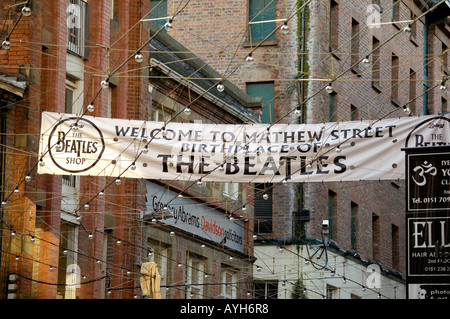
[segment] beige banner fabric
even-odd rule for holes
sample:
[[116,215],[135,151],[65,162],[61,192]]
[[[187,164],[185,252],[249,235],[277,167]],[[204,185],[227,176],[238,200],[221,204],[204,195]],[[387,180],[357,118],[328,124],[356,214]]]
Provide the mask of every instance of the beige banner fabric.
[[38,174],[105,176],[165,180],[231,182],[254,183],[311,182],[376,180],[389,180],[404,179],[405,169],[403,148],[450,145],[450,115],[411,116],[368,121],[355,121],[312,124],[213,124],[197,122],[193,123],[168,123],[87,116],[49,112],[42,113]]

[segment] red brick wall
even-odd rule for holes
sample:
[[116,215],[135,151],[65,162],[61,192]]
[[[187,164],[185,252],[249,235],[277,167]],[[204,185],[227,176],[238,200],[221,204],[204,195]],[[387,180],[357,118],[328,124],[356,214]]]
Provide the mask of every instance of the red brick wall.
[[[255,62],[248,64],[241,62],[251,48],[246,45],[247,0],[230,2],[191,1],[189,5],[174,21],[173,37],[218,70],[235,70],[228,79],[245,91],[245,82],[275,80],[275,95],[281,94],[275,101],[275,117],[278,118],[296,106],[296,94],[295,89],[291,99],[287,98],[287,79],[295,77],[298,62],[296,16],[289,25],[292,31],[288,36],[276,33],[277,45],[263,46],[254,52]],[[350,204],[353,200],[359,208],[357,247],[363,258],[372,259],[372,212],[380,217],[380,260],[386,268],[392,267],[391,234],[392,224],[400,228],[400,244],[404,243],[404,184],[398,181],[399,188],[388,182],[344,183],[304,184],[304,207],[313,211],[313,221],[308,224],[306,236],[320,238],[321,221],[328,216],[327,199],[328,189],[335,191],[338,199],[337,242],[343,249],[350,249]],[[333,83],[336,93],[335,118],[340,121],[350,120],[351,104],[358,108],[360,119],[376,119],[392,111],[396,107],[391,101],[391,58],[392,52],[399,57],[399,102],[401,106],[409,101],[409,82],[410,68],[415,71],[417,80],[414,84],[416,93],[416,114],[422,114],[423,70],[423,19],[415,23],[417,29],[415,39],[410,39],[409,35],[402,33],[382,46],[380,66],[381,93],[371,88],[371,65],[359,65],[359,76],[349,70],[341,79]],[[331,62],[329,51],[329,1],[312,1],[308,7],[307,26],[307,67],[309,78],[324,79],[339,75],[351,66],[350,45],[352,18],[360,23],[359,49],[361,58],[371,51],[372,35],[382,43],[399,30],[395,25],[388,25],[378,28],[367,29],[367,7],[372,1],[339,1],[339,22],[332,27],[337,29],[339,51]],[[283,187],[274,190],[274,196],[278,199],[273,206],[274,230],[275,237],[292,237],[291,212],[296,209],[296,185],[287,191]],[[449,39],[437,28],[431,27],[429,40],[430,58],[430,87],[442,78],[440,55],[442,40],[448,44]],[[317,95],[306,104],[307,123],[328,122],[328,95],[324,92]],[[448,97],[436,89],[429,93],[428,103],[429,113],[436,114],[440,111],[441,96]],[[294,1],[277,1],[277,18],[285,18],[288,12],[293,12]],[[306,84],[309,97],[326,85],[324,81],[310,81]],[[399,20],[410,20],[410,2],[401,1]],[[382,22],[391,21],[391,1],[380,1],[383,8]],[[168,1],[168,15],[174,14],[170,8],[176,8],[180,1]],[[400,270],[404,270],[404,250],[400,248]],[[405,116],[401,109],[388,116]],[[421,11],[414,7],[415,16],[421,15]]]

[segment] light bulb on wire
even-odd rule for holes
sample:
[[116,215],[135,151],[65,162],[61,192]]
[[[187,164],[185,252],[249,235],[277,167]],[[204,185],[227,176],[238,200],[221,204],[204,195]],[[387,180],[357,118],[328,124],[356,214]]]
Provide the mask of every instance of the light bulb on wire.
[[90,103],[87,107],[87,111],[89,112],[93,112],[95,108],[94,107],[93,103]]
[[219,92],[223,92],[225,88],[224,89],[224,85],[220,82],[217,86],[218,87],[216,87]]
[[2,49],[9,50],[11,46],[11,44],[8,37],[7,39],[5,39],[2,43],[1,47]]
[[140,51],[138,51],[135,56],[135,61],[138,63],[142,63],[144,59],[144,58]]
[[101,82],[101,86],[103,89],[107,89],[109,86],[109,79],[106,79]]
[[55,149],[57,152],[61,152],[63,150],[63,146],[61,142],[62,141],[58,141],[55,147]]
[[328,84],[325,89],[328,94],[334,93],[332,92],[334,91],[332,86],[330,82],[329,86]]
[[252,54],[253,53],[249,53],[246,58],[247,63],[248,62],[250,62],[254,61]]
[[173,28],[172,19],[169,19],[165,24],[164,26],[167,32],[170,32]]
[[283,31],[281,32],[285,34],[288,33],[289,29],[289,25],[288,27],[287,22],[286,20],[281,27],[280,30]]
[[31,15],[31,11],[30,6],[29,8],[26,4],[22,9],[21,11],[23,16],[27,17]]
[[404,111],[408,116],[411,112],[411,111],[410,107],[406,106],[404,107]]

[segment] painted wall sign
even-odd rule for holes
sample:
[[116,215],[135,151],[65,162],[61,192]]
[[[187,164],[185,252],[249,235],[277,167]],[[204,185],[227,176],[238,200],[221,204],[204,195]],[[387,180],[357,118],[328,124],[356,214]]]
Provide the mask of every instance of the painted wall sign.
[[104,118],[84,116],[78,120],[76,116],[47,112],[42,113],[40,153],[43,163],[38,168],[38,174],[69,174],[99,176],[119,176],[133,178],[194,181],[201,178],[205,181],[228,182],[275,183],[283,181],[294,182],[351,181],[404,179],[405,160],[401,149],[405,147],[424,147],[450,144],[450,115],[440,116],[406,117],[385,119],[377,121],[358,121],[315,124],[241,124],[167,123]]

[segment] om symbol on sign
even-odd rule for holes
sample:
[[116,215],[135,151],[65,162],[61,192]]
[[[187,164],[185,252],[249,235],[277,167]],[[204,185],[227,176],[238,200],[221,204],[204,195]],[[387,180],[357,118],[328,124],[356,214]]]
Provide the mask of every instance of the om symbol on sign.
[[435,176],[437,172],[437,171],[436,167],[432,166],[432,164],[427,162],[428,161],[424,161],[421,165],[415,167],[413,170],[415,172],[420,171],[417,173],[419,181],[417,181],[412,175],[412,178],[414,181],[418,186],[422,186],[426,184],[427,180],[425,174],[429,174],[433,176]]

